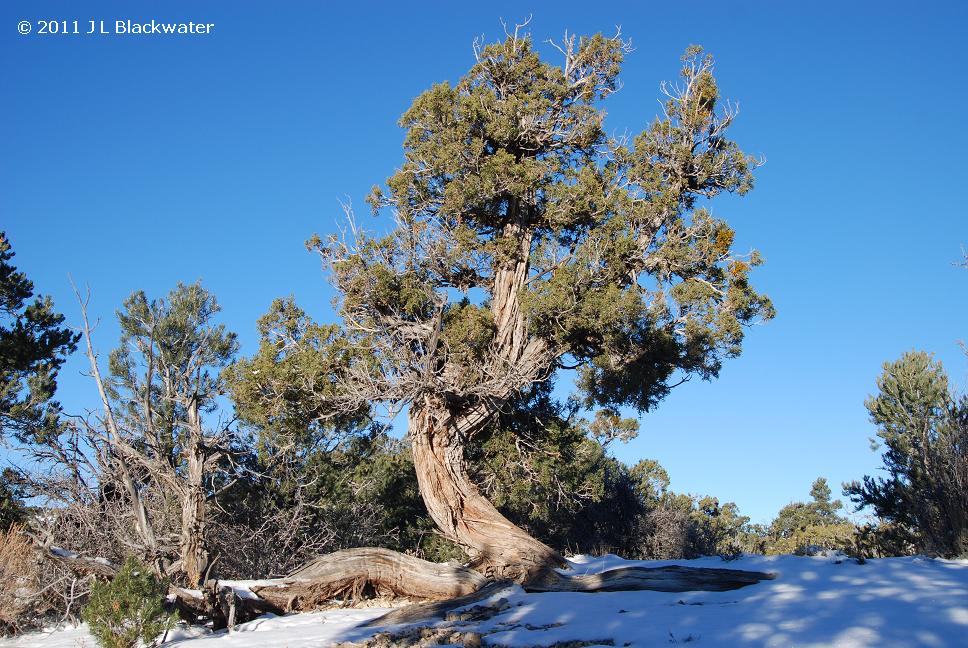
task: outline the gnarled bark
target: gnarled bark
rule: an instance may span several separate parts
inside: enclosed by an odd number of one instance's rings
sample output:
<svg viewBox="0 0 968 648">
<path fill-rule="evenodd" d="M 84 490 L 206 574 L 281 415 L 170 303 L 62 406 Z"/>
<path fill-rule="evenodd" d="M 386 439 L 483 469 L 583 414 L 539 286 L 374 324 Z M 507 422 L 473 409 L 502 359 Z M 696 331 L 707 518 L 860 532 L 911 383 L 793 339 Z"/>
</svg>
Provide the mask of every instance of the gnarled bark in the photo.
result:
<svg viewBox="0 0 968 648">
<path fill-rule="evenodd" d="M 190 587 L 197 587 L 203 580 L 208 563 L 208 557 L 204 541 L 206 518 L 206 496 L 204 488 L 205 464 L 206 459 L 197 397 L 189 401 L 187 408 L 189 435 L 185 450 L 187 469 L 182 495 L 182 519 L 180 543 L 180 558 L 187 582 Z"/>
<path fill-rule="evenodd" d="M 488 581 L 482 574 L 466 567 L 432 563 L 415 557 L 381 548 L 359 548 L 339 551 L 318 558 L 283 578 L 249 589 L 261 598 L 286 611 L 314 609 L 336 598 L 360 598 L 365 594 L 422 599 L 447 599 L 475 592 Z"/>
<path fill-rule="evenodd" d="M 499 406 L 524 386 L 540 378 L 550 360 L 542 340 L 529 340 L 526 320 L 521 308 L 520 293 L 526 281 L 533 232 L 523 226 L 524 214 L 520 205 L 515 203 L 511 222 L 504 228 L 503 237 L 515 246 L 507 261 L 496 270 L 491 287 L 491 313 L 495 329 L 491 360 L 486 372 L 492 382 L 489 396 L 476 398 L 473 404 L 452 405 L 435 396 L 426 395 L 419 401 L 411 403 L 409 419 L 409 436 L 420 492 L 431 517 L 445 536 L 461 546 L 471 558 L 471 566 L 489 577 L 524 582 L 540 577 L 553 568 L 563 566 L 566 562 L 556 551 L 531 536 L 502 515 L 479 491 L 468 475 L 465 454 L 465 442 L 493 418 Z"/>
<path fill-rule="evenodd" d="M 445 536 L 461 546 L 470 555 L 472 567 L 489 577 L 524 582 L 540 576 L 548 570 L 565 564 L 564 559 L 554 550 L 531 536 L 508 520 L 481 494 L 468 475 L 462 440 L 459 433 L 449 423 L 451 419 L 446 411 L 428 398 L 423 404 L 412 406 L 409 419 L 411 446 L 420 492 L 430 515 Z"/>
</svg>

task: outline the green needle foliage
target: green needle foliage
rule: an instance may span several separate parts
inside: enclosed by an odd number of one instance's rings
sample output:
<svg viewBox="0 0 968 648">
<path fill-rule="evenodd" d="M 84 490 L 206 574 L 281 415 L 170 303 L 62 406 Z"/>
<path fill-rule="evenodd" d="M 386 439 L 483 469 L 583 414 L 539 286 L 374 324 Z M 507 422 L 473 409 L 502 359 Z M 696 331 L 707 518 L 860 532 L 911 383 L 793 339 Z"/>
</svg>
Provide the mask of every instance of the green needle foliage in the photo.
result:
<svg viewBox="0 0 968 648">
<path fill-rule="evenodd" d="M 58 371 L 68 355 L 74 351 L 79 337 L 63 325 L 64 317 L 54 311 L 52 299 L 45 296 L 34 297 L 34 284 L 10 262 L 14 255 L 9 241 L 4 233 L 0 232 L 0 437 L 10 432 L 21 442 L 41 441 L 60 429 L 60 406 L 53 399 Z"/>
<path fill-rule="evenodd" d="M 766 552 L 779 554 L 798 553 L 808 553 L 815 550 L 834 549 L 849 549 L 853 540 L 855 530 L 855 526 L 836 512 L 842 508 L 841 500 L 831 500 L 831 490 L 826 479 L 821 477 L 812 484 L 810 493 L 812 502 L 794 502 L 783 507 L 769 528 L 765 544 Z"/>
<path fill-rule="evenodd" d="M 97 582 L 93 584 L 88 602 L 82 612 L 82 618 L 90 625 L 90 630 L 102 648 L 132 648 L 140 642 L 145 646 L 154 645 L 155 640 L 165 634 L 174 624 L 175 616 L 164 611 L 164 602 L 168 586 L 154 577 L 150 569 L 133 558 L 128 558 L 112 581 L 105 583 Z"/>
<path fill-rule="evenodd" d="M 908 532 L 910 539 L 920 551 L 947 556 L 968 556 L 968 397 L 954 395 L 942 365 L 925 352 L 907 352 L 899 360 L 884 364 L 884 371 L 877 381 L 878 393 L 865 403 L 876 428 L 879 441 L 871 440 L 875 449 L 883 443 L 885 478 L 866 476 L 862 481 L 846 485 L 845 492 L 858 507 L 871 506 L 880 519 Z"/>
</svg>

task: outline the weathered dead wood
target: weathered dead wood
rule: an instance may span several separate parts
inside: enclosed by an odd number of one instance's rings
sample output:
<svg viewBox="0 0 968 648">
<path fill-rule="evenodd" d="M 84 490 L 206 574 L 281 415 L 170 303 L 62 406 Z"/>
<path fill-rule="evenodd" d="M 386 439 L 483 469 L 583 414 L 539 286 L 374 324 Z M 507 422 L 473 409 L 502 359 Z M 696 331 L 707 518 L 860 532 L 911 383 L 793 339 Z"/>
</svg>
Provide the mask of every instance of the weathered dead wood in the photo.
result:
<svg viewBox="0 0 968 648">
<path fill-rule="evenodd" d="M 775 578 L 775 574 L 763 572 L 716 568 L 693 567 L 675 565 L 660 567 L 628 567 L 611 570 L 597 574 L 575 575 L 557 573 L 545 579 L 525 584 L 524 589 L 529 592 L 590 592 L 646 590 L 668 592 L 709 591 L 729 591 Z"/>
<path fill-rule="evenodd" d="M 189 590 L 173 585 L 169 587 L 169 597 L 174 597 L 174 607 L 181 619 L 191 624 L 197 623 L 202 619 L 207 619 L 211 617 L 211 608 L 209 602 L 204 595 L 194 590 Z"/>
<path fill-rule="evenodd" d="M 416 603 L 397 609 L 364 624 L 360 627 L 384 626 L 414 623 L 442 617 L 449 611 L 479 602 L 515 585 L 513 580 L 492 582 L 469 594 L 441 601 Z"/>
<path fill-rule="evenodd" d="M 571 575 L 554 572 L 542 581 L 524 584 L 523 589 L 527 592 L 539 593 L 552 592 L 577 592 L 588 593 L 614 591 L 639 591 L 644 590 L 668 592 L 705 591 L 728 591 L 775 578 L 775 574 L 762 572 L 728 569 L 679 566 L 653 568 L 641 567 L 620 568 L 597 574 Z M 513 580 L 490 582 L 475 592 L 449 600 L 414 604 L 395 610 L 367 623 L 363 627 L 421 623 L 442 618 L 451 610 L 468 606 L 491 597 L 515 585 Z"/>
<path fill-rule="evenodd" d="M 46 546 L 30 534 L 38 550 L 48 559 L 63 566 L 72 573 L 81 576 L 93 576 L 107 580 L 112 580 L 117 573 L 117 568 L 105 559 L 101 558 L 91 558 L 52 546 Z"/>
<path fill-rule="evenodd" d="M 468 567 L 434 563 L 383 548 L 360 548 L 340 551 L 319 557 L 284 578 L 266 581 L 246 589 L 214 580 L 206 582 L 202 592 L 172 586 L 169 591 L 182 618 L 192 622 L 207 618 L 219 629 L 246 622 L 267 613 L 279 614 L 320 608 L 335 599 L 357 600 L 369 596 L 387 596 L 417 599 L 421 602 L 395 610 L 365 625 L 376 626 L 424 622 L 443 617 L 448 612 L 486 599 L 514 585 L 514 580 L 489 581 L 486 576 Z M 662 567 L 626 567 L 595 574 L 569 574 L 548 569 L 522 586 L 526 592 L 597 592 L 646 590 L 668 592 L 704 591 L 728 591 L 775 578 L 773 573 L 741 570 L 674 565 Z M 46 553 L 76 572 L 111 579 L 116 573 L 114 566 L 102 560 L 87 558 L 53 548 Z"/>
<path fill-rule="evenodd" d="M 360 548 L 339 551 L 320 557 L 295 571 L 283 579 L 277 579 L 270 584 L 252 587 L 251 591 L 266 601 L 285 611 L 314 609 L 335 598 L 359 599 L 366 595 L 403 597 L 421 599 L 449 599 L 472 593 L 484 586 L 487 580 L 483 575 L 466 567 L 432 563 L 415 557 L 380 548 Z"/>
<path fill-rule="evenodd" d="M 428 398 L 424 403 L 410 406 L 409 435 L 419 489 L 430 516 L 447 537 L 461 545 L 471 558 L 473 568 L 493 579 L 508 579 L 523 582 L 542 576 L 546 570 L 566 564 L 561 555 L 514 524 L 498 511 L 488 499 L 483 496 L 468 474 L 463 441 L 450 420 L 450 416 L 442 405 Z"/>
</svg>

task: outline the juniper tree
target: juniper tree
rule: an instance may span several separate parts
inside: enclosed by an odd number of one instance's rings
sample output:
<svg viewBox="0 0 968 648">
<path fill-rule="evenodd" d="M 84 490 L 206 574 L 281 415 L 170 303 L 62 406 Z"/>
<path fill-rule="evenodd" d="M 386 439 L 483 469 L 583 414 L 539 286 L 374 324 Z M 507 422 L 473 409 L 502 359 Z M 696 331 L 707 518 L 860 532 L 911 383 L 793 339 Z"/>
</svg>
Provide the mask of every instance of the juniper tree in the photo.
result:
<svg viewBox="0 0 968 648">
<path fill-rule="evenodd" d="M 474 568 L 490 576 L 532 580 L 563 561 L 559 554 L 509 521 L 484 497 L 467 472 L 466 452 L 517 395 L 564 368 L 575 369 L 583 406 L 614 416 L 618 407 L 649 411 L 677 384 L 694 375 L 709 380 L 717 375 L 724 359 L 739 355 L 746 325 L 773 317 L 771 302 L 751 286 L 747 275 L 761 260 L 758 254 L 734 252 L 734 230 L 710 212 L 708 201 L 725 192 L 744 194 L 752 188 L 756 162 L 726 136 L 737 111 L 721 100 L 711 57 L 695 46 L 687 49 L 677 83 L 663 85 L 662 113 L 634 137 L 615 139 L 606 135 L 603 102 L 619 87 L 618 74 L 629 44 L 618 36 L 566 37 L 558 46 L 561 64 L 544 61 L 530 37 L 516 31 L 501 42 L 475 46 L 475 64 L 455 83 L 438 83 L 416 98 L 400 120 L 406 134 L 402 166 L 368 198 L 374 212 L 393 215 L 395 226 L 386 235 L 371 235 L 353 222 L 344 236 L 313 237 L 308 245 L 320 253 L 338 293 L 339 341 L 354 353 L 336 373 L 334 393 L 321 395 L 331 413 L 352 412 L 367 402 L 405 413 L 421 495 L 441 532 L 468 552 Z"/>
</svg>

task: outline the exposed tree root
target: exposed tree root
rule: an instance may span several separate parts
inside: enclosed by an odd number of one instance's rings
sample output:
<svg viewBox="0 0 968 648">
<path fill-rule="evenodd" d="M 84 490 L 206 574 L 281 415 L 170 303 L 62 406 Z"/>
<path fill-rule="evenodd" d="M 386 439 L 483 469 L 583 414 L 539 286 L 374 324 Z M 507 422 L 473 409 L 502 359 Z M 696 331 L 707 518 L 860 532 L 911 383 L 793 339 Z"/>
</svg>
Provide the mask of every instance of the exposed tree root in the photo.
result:
<svg viewBox="0 0 968 648">
<path fill-rule="evenodd" d="M 509 580 L 488 582 L 484 576 L 469 568 L 436 564 L 385 549 L 363 548 L 342 551 L 320 557 L 286 577 L 251 589 L 261 598 L 284 611 L 316 609 L 336 598 L 359 599 L 368 596 L 394 596 L 423 601 L 393 611 L 367 624 L 373 626 L 420 622 L 442 617 L 449 611 L 484 600 L 515 583 Z M 590 592 L 646 590 L 669 592 L 704 591 L 728 591 L 774 578 L 771 573 L 704 567 L 669 566 L 656 568 L 640 567 L 625 567 L 597 574 L 575 575 L 546 570 L 540 578 L 522 584 L 526 592 Z"/>
<path fill-rule="evenodd" d="M 450 599 L 478 591 L 488 581 L 483 575 L 466 567 L 437 564 L 397 552 L 379 548 L 361 548 L 340 551 L 320 557 L 295 571 L 283 579 L 277 579 L 270 584 L 250 588 L 259 597 L 286 611 L 311 609 L 316 608 L 335 598 L 361 599 L 365 596 L 391 596 L 415 599 Z"/>
<path fill-rule="evenodd" d="M 654 568 L 642 567 L 629 567 L 610 570 L 599 574 L 569 575 L 555 572 L 550 577 L 525 584 L 525 590 L 531 592 L 587 592 L 647 590 L 669 592 L 704 591 L 727 591 L 775 578 L 773 573 L 728 569 L 692 567 L 674 565 Z"/>
<path fill-rule="evenodd" d="M 620 568 L 598 574 L 570 575 L 557 572 L 546 573 L 540 580 L 523 584 L 523 589 L 528 592 L 583 592 L 628 591 L 645 590 L 671 592 L 702 591 L 728 591 L 775 578 L 773 573 L 728 569 L 675 566 L 657 568 L 637 567 Z M 378 626 L 426 622 L 433 619 L 446 618 L 448 612 L 485 600 L 514 584 L 513 580 L 492 582 L 469 594 L 443 601 L 417 603 L 393 611 L 366 624 L 368 626 Z"/>
<path fill-rule="evenodd" d="M 365 624 L 365 627 L 392 625 L 416 623 L 438 618 L 444 618 L 447 613 L 458 608 L 469 606 L 486 599 L 509 587 L 514 586 L 514 581 L 500 581 L 487 584 L 476 591 L 465 595 L 441 601 L 423 602 L 412 604 L 392 611 Z"/>
</svg>

